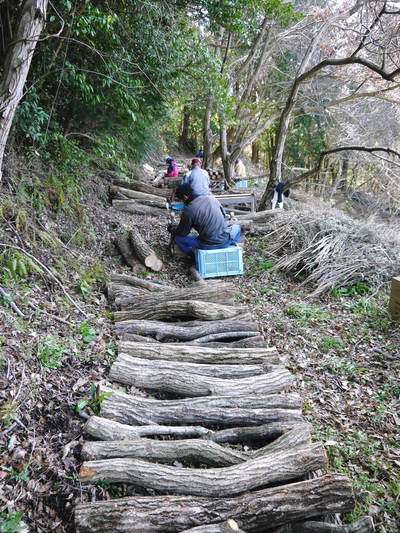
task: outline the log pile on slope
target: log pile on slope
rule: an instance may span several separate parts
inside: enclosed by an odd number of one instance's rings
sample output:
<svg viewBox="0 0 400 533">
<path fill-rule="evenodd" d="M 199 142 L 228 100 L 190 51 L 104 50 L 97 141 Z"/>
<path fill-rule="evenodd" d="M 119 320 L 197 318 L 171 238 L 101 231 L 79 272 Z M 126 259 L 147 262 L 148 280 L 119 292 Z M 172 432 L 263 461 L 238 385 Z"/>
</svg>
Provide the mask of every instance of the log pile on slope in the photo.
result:
<svg viewBox="0 0 400 533">
<path fill-rule="evenodd" d="M 238 531 L 253 532 L 285 526 L 296 532 L 294 523 L 301 522 L 303 529 L 320 522 L 327 514 L 352 511 L 355 499 L 349 481 L 341 476 L 319 476 L 310 481 L 302 481 L 308 474 L 326 469 L 327 457 L 321 444 L 311 442 L 311 425 L 303 420 L 300 396 L 287 391 L 293 380 L 284 365 L 286 358 L 264 342 L 247 310 L 235 304 L 233 284 L 218 280 L 196 283 L 184 289 L 173 288 L 131 276 L 113 275 L 108 286 L 110 301 L 117 307 L 115 331 L 119 338 L 117 359 L 111 367 L 110 379 L 125 386 L 127 392 L 105 387 L 100 416 L 90 416 L 85 427 L 86 434 L 97 440 L 85 442 L 82 449 L 83 463 L 80 472 L 81 482 L 101 480 L 146 491 L 148 495 L 80 505 L 76 507 L 75 522 L 77 532 L 176 532 L 191 531 L 201 533 Z M 154 393 L 157 398 L 148 398 L 136 392 L 138 388 Z"/>
</svg>

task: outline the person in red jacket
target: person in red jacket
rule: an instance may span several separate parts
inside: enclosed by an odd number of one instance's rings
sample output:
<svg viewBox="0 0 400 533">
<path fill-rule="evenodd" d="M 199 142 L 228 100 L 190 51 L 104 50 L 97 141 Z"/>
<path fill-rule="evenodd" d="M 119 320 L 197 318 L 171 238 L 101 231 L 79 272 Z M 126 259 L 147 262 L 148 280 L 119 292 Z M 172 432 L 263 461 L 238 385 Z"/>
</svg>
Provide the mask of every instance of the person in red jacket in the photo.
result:
<svg viewBox="0 0 400 533">
<path fill-rule="evenodd" d="M 170 157 L 166 157 L 166 162 L 168 166 L 167 171 L 165 177 L 168 178 L 177 178 L 178 176 L 178 170 L 177 163 Z"/>
</svg>

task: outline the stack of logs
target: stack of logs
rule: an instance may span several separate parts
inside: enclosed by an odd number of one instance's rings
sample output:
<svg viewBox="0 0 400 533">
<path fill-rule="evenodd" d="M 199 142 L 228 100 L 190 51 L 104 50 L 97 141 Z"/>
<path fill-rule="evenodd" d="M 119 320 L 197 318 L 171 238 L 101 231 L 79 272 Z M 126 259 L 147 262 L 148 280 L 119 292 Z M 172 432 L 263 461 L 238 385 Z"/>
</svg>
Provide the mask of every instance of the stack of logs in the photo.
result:
<svg viewBox="0 0 400 533">
<path fill-rule="evenodd" d="M 111 367 L 110 377 L 115 387 L 103 388 L 106 394 L 101 406 L 101 416 L 90 416 L 85 428 L 86 434 L 96 440 L 85 442 L 82 449 L 83 464 L 79 473 L 82 482 L 102 481 L 120 485 L 123 495 L 129 489 L 133 497 L 79 504 L 75 513 L 76 532 L 80 533 L 175 532 L 219 533 L 230 531 L 258 532 L 262 531 L 373 532 L 372 520 L 365 518 L 351 529 L 322 523 L 322 517 L 328 514 L 352 511 L 354 507 L 353 491 L 349 479 L 338 475 L 322 475 L 309 479 L 313 472 L 320 472 L 327 467 L 327 458 L 322 444 L 311 442 L 311 426 L 303 419 L 300 396 L 288 391 L 293 377 L 284 366 L 285 358 L 263 340 L 246 310 L 236 304 L 233 284 L 220 281 L 199 282 L 182 289 L 124 275 L 113 275 L 108 287 L 110 302 L 115 308 L 115 331 L 119 339 L 117 359 Z M 136 388 L 151 392 L 157 399 L 145 398 Z M 123 384 L 129 392 L 118 390 L 118 384 Z"/>
<path fill-rule="evenodd" d="M 161 216 L 167 216 L 167 198 L 171 197 L 172 193 L 172 189 L 160 189 L 139 181 L 132 181 L 130 182 L 115 180 L 109 189 L 110 197 L 112 201 L 112 206 L 116 209 L 130 213 L 142 215 Z"/>
</svg>

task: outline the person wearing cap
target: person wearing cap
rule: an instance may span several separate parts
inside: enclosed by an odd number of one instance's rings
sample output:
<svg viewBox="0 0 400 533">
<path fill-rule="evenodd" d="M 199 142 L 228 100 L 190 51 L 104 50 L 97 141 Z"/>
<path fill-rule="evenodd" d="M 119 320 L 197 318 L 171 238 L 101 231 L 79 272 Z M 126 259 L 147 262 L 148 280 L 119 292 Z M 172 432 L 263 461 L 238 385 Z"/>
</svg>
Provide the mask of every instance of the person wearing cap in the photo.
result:
<svg viewBox="0 0 400 533">
<path fill-rule="evenodd" d="M 177 178 L 178 176 L 178 168 L 177 164 L 172 158 L 168 156 L 166 159 L 166 162 L 168 166 L 165 176 L 165 178 Z"/>
<path fill-rule="evenodd" d="M 208 173 L 205 170 L 201 169 L 201 160 L 198 158 L 194 158 L 191 162 L 192 169 L 185 175 L 181 183 L 182 184 L 186 183 L 191 185 L 194 195 L 197 196 L 205 195 L 209 194 L 209 187 L 210 181 Z"/>
<path fill-rule="evenodd" d="M 180 250 L 185 254 L 192 254 L 195 249 L 212 249 L 225 248 L 237 243 L 240 237 L 240 226 L 235 224 L 228 228 L 226 222 L 226 218 L 224 209 L 215 197 L 210 194 L 205 194 L 197 195 L 189 182 L 179 185 L 176 191 L 176 196 L 184 201 L 185 206 L 181 216 L 180 224 L 176 226 L 168 225 L 168 231 L 172 234 L 174 241 Z M 192 228 L 198 232 L 198 237 L 190 234 Z"/>
</svg>

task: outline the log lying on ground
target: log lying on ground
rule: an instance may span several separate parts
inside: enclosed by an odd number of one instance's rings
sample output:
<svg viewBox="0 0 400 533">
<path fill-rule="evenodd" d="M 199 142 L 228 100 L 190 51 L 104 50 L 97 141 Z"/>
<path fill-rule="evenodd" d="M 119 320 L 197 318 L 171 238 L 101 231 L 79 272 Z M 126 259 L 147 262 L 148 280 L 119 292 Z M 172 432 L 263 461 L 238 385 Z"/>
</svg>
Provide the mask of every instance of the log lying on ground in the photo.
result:
<svg viewBox="0 0 400 533">
<path fill-rule="evenodd" d="M 192 363 L 178 361 L 164 360 L 152 360 L 136 357 L 120 352 L 117 359 L 113 364 L 111 368 L 110 378 L 118 380 L 121 374 L 129 376 L 132 370 L 135 372 L 132 376 L 136 376 L 136 370 L 147 372 L 151 371 L 157 374 L 164 371 L 175 372 L 184 372 L 196 377 L 196 375 L 222 379 L 232 379 L 245 378 L 253 376 L 258 376 L 265 373 L 266 369 L 263 365 L 245 364 L 241 365 L 223 364 L 214 364 Z"/>
<path fill-rule="evenodd" d="M 202 439 L 170 440 L 160 441 L 156 440 L 139 438 L 140 439 L 118 441 L 98 442 L 85 442 L 82 448 L 82 456 L 84 460 L 101 460 L 115 458 L 133 458 L 160 463 L 173 464 L 176 460 L 181 461 L 190 461 L 190 463 L 198 465 L 204 464 L 213 467 L 225 467 L 235 465 L 241 463 L 247 459 L 247 456 L 235 450 L 221 446 L 213 442 Z"/>
<path fill-rule="evenodd" d="M 295 421 L 272 422 L 256 426 L 234 427 L 213 432 L 207 435 L 208 438 L 214 442 L 221 444 L 224 443 L 234 444 L 241 443 L 263 443 L 268 442 L 272 444 L 275 440 L 279 438 L 289 431 L 294 430 L 302 431 L 306 423 L 304 421 L 294 420 Z M 310 432 L 312 427 L 310 423 Z"/>
<path fill-rule="evenodd" d="M 135 357 L 151 360 L 163 360 L 173 362 L 179 362 L 209 364 L 242 365 L 268 365 L 281 363 L 281 361 L 276 348 L 240 348 L 222 347 L 214 348 L 190 346 L 175 344 L 158 344 L 155 346 L 136 342 L 120 341 L 118 344 L 118 351 Z"/>
<path fill-rule="evenodd" d="M 130 385 L 147 390 L 163 392 L 183 397 L 220 396 L 239 396 L 251 394 L 273 394 L 278 393 L 287 388 L 292 382 L 292 376 L 288 370 L 283 367 L 276 367 L 268 373 L 248 377 L 227 379 L 198 374 L 193 371 L 174 370 L 166 365 L 157 365 L 155 361 L 148 361 L 121 354 L 118 359 L 113 365 L 110 372 L 110 377 L 117 382 Z M 214 367 L 216 374 L 218 367 Z"/>
<path fill-rule="evenodd" d="M 153 187 L 150 185 L 140 181 L 135 180 L 127 182 L 123 180 L 114 180 L 113 185 L 134 191 L 137 191 L 154 195 L 161 197 L 166 199 L 172 195 L 174 189 L 161 189 Z"/>
<path fill-rule="evenodd" d="M 294 428 L 288 431 L 274 441 L 263 447 L 255 451 L 251 454 L 252 458 L 256 458 L 264 456 L 266 454 L 272 453 L 286 449 L 293 449 L 297 447 L 309 445 L 311 442 L 311 429 L 310 424 L 306 423 L 299 424 Z"/>
<path fill-rule="evenodd" d="M 146 242 L 143 238 L 139 231 L 137 227 L 135 229 L 129 232 L 129 237 L 131 245 L 136 255 L 142 264 L 154 271 L 158 272 L 163 268 L 163 264 L 152 249 Z"/>
<path fill-rule="evenodd" d="M 151 292 L 155 292 L 171 290 L 173 287 L 158 282 L 140 278 L 134 276 L 123 274 L 112 274 L 110 280 L 113 283 L 118 284 L 127 285 L 138 288 L 145 289 Z"/>
<path fill-rule="evenodd" d="M 192 344 L 196 345 L 200 345 L 204 346 L 211 342 L 217 342 L 221 340 L 225 340 L 227 337 L 224 331 L 223 333 L 216 333 L 207 335 L 193 340 Z M 242 339 L 257 336 L 256 334 L 252 333 L 251 334 L 245 331 L 237 331 L 233 332 L 228 336 L 229 340 L 236 339 Z"/>
<path fill-rule="evenodd" d="M 156 207 L 162 209 L 166 209 L 166 199 L 164 199 L 159 196 L 138 191 L 127 189 L 114 185 L 110 186 L 110 194 L 112 198 L 117 194 L 121 194 L 127 198 L 136 200 L 145 205 Z"/>
<path fill-rule="evenodd" d="M 269 346 L 268 342 L 264 340 L 264 339 L 261 335 L 257 335 L 257 336 L 227 343 L 225 342 L 208 342 L 206 347 L 229 347 L 236 348 L 240 347 L 247 348 L 260 348 L 260 347 L 264 348 L 268 348 Z"/>
<path fill-rule="evenodd" d="M 236 426 L 255 426 L 271 422 L 302 421 L 302 416 L 298 404 L 298 396 L 280 394 L 264 396 L 260 395 L 227 397 L 210 397 L 160 401 L 140 398 L 116 391 L 112 391 L 110 396 L 106 396 L 103 401 L 101 414 L 105 417 L 125 424 L 140 425 L 152 424 L 193 425 L 229 427 Z"/>
<path fill-rule="evenodd" d="M 270 209 L 272 210 L 267 210 L 261 211 L 254 213 L 251 212 L 247 214 L 237 215 L 235 216 L 236 222 L 237 223 L 241 225 L 242 221 L 248 220 L 252 220 L 254 223 L 258 223 L 264 221 L 269 218 L 279 214 L 280 210 L 274 210 Z"/>
<path fill-rule="evenodd" d="M 150 463 L 139 459 L 121 458 L 91 461 L 84 462 L 79 473 L 82 482 L 95 481 L 101 479 L 114 483 L 126 483 L 148 489 L 198 496 L 204 496 L 213 498 L 234 496 L 255 489 L 276 483 L 280 483 L 299 478 L 309 472 L 327 466 L 327 457 L 322 444 L 318 443 L 304 447 L 272 453 L 255 459 L 250 459 L 243 463 L 228 467 L 202 469 L 178 468 Z"/>
<path fill-rule="evenodd" d="M 227 443 L 231 444 L 244 443 L 260 443 L 270 442 L 271 445 L 282 436 L 291 431 L 303 431 L 304 426 L 308 423 L 298 421 L 274 422 L 258 426 L 232 428 L 228 430 L 213 431 L 203 426 L 176 426 L 154 425 L 133 426 L 113 421 L 106 418 L 91 416 L 85 426 L 85 432 L 95 438 L 103 441 L 115 440 L 132 439 L 142 437 L 161 437 L 166 436 L 174 438 L 197 438 L 201 437 L 220 444 Z"/>
<path fill-rule="evenodd" d="M 208 321 L 213 321 L 233 318 L 239 316 L 245 312 L 245 307 L 235 307 L 209 302 L 205 303 L 201 301 L 193 300 L 185 301 L 168 301 L 157 304 L 150 308 L 144 308 L 140 307 L 123 311 L 116 312 L 114 316 L 115 321 L 134 320 L 159 320 L 177 318 L 193 318 Z M 157 257 L 148 255 L 143 261 L 136 248 L 134 248 L 136 254 L 142 262 L 147 261 L 146 266 L 154 270 L 162 268 L 162 262 L 160 267 L 154 262 Z"/>
<path fill-rule="evenodd" d="M 137 343 L 135 342 L 142 343 L 146 343 L 146 344 L 150 343 L 154 344 L 161 345 L 161 343 L 152 337 L 149 336 L 145 337 L 147 336 L 137 335 L 132 333 L 126 335 L 126 341 L 128 342 Z"/>
<path fill-rule="evenodd" d="M 175 533 L 194 526 L 205 525 L 216 519 L 222 521 L 232 518 L 249 533 L 268 530 L 286 523 L 303 520 L 326 513 L 340 513 L 351 512 L 354 508 L 355 502 L 351 482 L 345 477 L 336 475 L 322 477 L 311 480 L 265 489 L 229 499 L 221 498 L 210 499 L 198 497 L 178 496 L 158 496 L 136 497 L 90 503 L 78 504 L 75 513 L 75 522 L 77 533 L 129 533 L 133 531 L 144 533 Z"/>
<path fill-rule="evenodd" d="M 232 219 L 232 223 L 237 224 L 239 224 L 241 228 L 241 230 L 243 230 L 251 232 L 254 230 L 254 223 L 252 219 L 246 219 L 236 220 L 236 217 L 233 221 Z"/>
<path fill-rule="evenodd" d="M 82 448 L 82 456 L 84 460 L 97 460 L 101 459 L 129 457 L 171 464 L 176 460 L 188 460 L 192 463 L 220 467 L 238 464 L 250 458 L 256 458 L 272 453 L 311 444 L 309 423 L 299 424 L 268 445 L 251 453 L 242 453 L 236 450 L 218 445 L 211 440 L 194 438 L 174 441 L 170 440 L 161 441 L 152 439 L 129 437 L 129 430 L 134 431 L 146 430 L 152 426 L 144 426 L 134 427 L 126 426 L 119 428 L 121 424 L 97 417 L 90 417 L 86 427 L 86 432 L 97 438 L 101 437 L 104 442 L 85 442 Z M 121 428 L 123 439 L 119 440 L 109 438 L 109 433 L 105 434 L 106 428 L 110 431 L 112 437 Z M 153 425 L 151 436 L 161 436 L 164 428 L 159 425 L 157 430 Z M 167 436 L 175 436 L 176 433 L 169 432 Z M 207 437 L 207 431 L 204 429 L 204 436 Z M 184 428 L 175 428 L 174 432 Z M 187 428 L 188 433 L 194 429 Z M 201 428 L 195 428 L 196 432 Z M 118 425 L 114 429 L 113 425 Z"/>
<path fill-rule="evenodd" d="M 230 519 L 223 523 L 207 525 L 188 529 L 183 531 L 182 533 L 234 533 L 232 532 L 241 533 L 245 533 L 245 531 L 239 527 L 236 521 Z"/>
<path fill-rule="evenodd" d="M 120 211 L 129 213 L 134 214 L 144 215 L 158 217 L 162 216 L 166 217 L 168 214 L 167 210 L 156 207 L 152 207 L 148 205 L 143 204 L 133 200 L 112 200 L 112 207 Z"/>
<path fill-rule="evenodd" d="M 107 294 L 110 301 L 115 301 L 119 298 L 124 297 L 128 297 L 132 299 L 141 297 L 143 295 L 149 296 L 149 292 L 145 289 L 142 289 L 116 283 L 109 282 L 107 285 Z M 137 262 L 142 269 L 142 265 L 137 259 Z"/>
<path fill-rule="evenodd" d="M 171 341 L 186 342 L 207 337 L 211 334 L 221 334 L 219 340 L 235 338 L 237 331 L 242 332 L 238 339 L 247 337 L 258 336 L 258 326 L 253 322 L 242 321 L 239 317 L 234 320 L 218 321 L 205 323 L 201 326 L 189 327 L 185 327 L 179 324 L 174 324 L 157 321 L 128 320 L 115 324 L 114 329 L 117 334 L 122 337 L 127 333 L 132 333 L 152 337 L 159 341 L 167 342 Z"/>
<path fill-rule="evenodd" d="M 90 416 L 85 426 L 85 432 L 98 440 L 108 441 L 130 439 L 155 436 L 166 436 L 176 438 L 193 438 L 204 437 L 213 432 L 201 426 L 171 426 L 155 425 L 133 426 L 119 423 L 109 419 L 96 416 Z"/>
<path fill-rule="evenodd" d="M 237 291 L 234 285 L 230 283 L 214 282 L 206 283 L 194 283 L 188 287 L 175 289 L 158 294 L 153 295 L 143 294 L 138 296 L 127 291 L 126 295 L 119 294 L 119 298 L 116 304 L 123 309 L 127 309 L 131 307 L 144 307 L 149 308 L 166 302 L 194 300 L 217 303 L 226 305 L 234 303 L 234 298 Z"/>
<path fill-rule="evenodd" d="M 117 236 L 116 243 L 120 251 L 125 263 L 133 269 L 136 269 L 140 264 L 137 257 L 134 254 L 130 245 L 130 241 L 127 233 Z"/>
<path fill-rule="evenodd" d="M 341 525 L 335 525 L 317 521 L 298 522 L 281 527 L 276 533 L 371 533 L 375 531 L 375 529 L 372 518 L 368 516 L 366 516 L 351 524 Z"/>
</svg>

